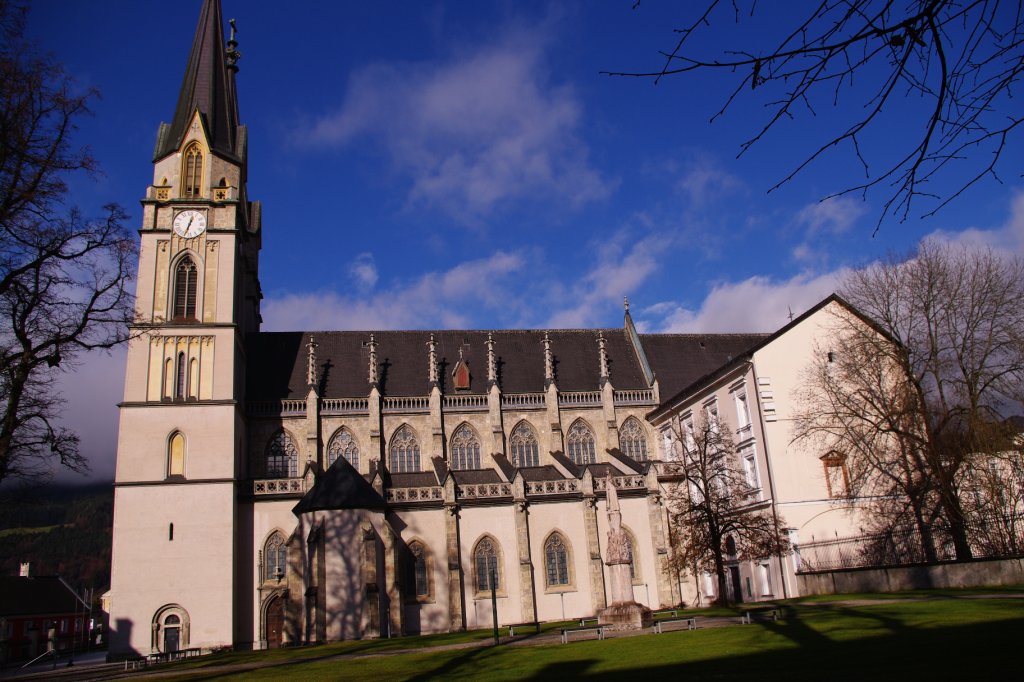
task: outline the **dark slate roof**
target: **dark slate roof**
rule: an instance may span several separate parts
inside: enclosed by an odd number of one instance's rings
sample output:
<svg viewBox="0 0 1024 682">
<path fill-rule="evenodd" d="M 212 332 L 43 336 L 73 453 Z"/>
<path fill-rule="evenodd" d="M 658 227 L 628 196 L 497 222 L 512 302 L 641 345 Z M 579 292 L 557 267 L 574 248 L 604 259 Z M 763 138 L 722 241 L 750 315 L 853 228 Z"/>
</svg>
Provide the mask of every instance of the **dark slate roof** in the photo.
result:
<svg viewBox="0 0 1024 682">
<path fill-rule="evenodd" d="M 550 465 L 535 467 L 523 467 L 518 470 L 526 482 L 563 480 L 566 479 L 558 469 Z"/>
<path fill-rule="evenodd" d="M 18 576 L 0 576 L 0 617 L 69 614 L 83 608 L 83 604 L 60 578 L 55 576 L 24 577 Z"/>
<path fill-rule="evenodd" d="M 318 345 L 317 358 L 320 369 L 320 397 L 366 396 L 369 392 L 367 344 L 371 331 L 357 332 L 268 332 L 248 335 L 247 340 L 247 394 L 251 400 L 274 400 L 306 397 L 306 345 L 311 334 Z M 471 394 L 487 393 L 487 331 L 463 330 L 423 331 L 373 331 L 377 349 L 380 391 L 386 396 L 425 395 L 429 393 L 427 345 L 431 334 L 435 336 L 442 392 L 453 393 L 451 374 L 459 358 L 460 347 L 471 374 Z M 612 382 L 616 389 L 641 389 L 647 387 L 636 355 L 623 329 L 549 331 L 554 361 L 555 380 L 560 391 L 594 391 L 600 388 L 598 349 L 598 332 L 604 333 Z M 504 393 L 540 392 L 544 390 L 543 330 L 504 330 L 493 332 L 499 386 Z"/>
<path fill-rule="evenodd" d="M 609 474 L 614 477 L 622 475 L 620 471 L 609 464 L 601 463 L 595 463 L 586 466 L 594 479 L 605 479 Z"/>
<path fill-rule="evenodd" d="M 662 398 L 676 394 L 697 380 L 749 351 L 768 338 L 770 334 L 641 334 L 640 339 L 658 383 Z"/>
<path fill-rule="evenodd" d="M 203 5 L 186 68 L 174 116 L 168 127 L 162 127 L 155 154 L 156 160 L 178 150 L 191 122 L 194 112 L 198 109 L 204 119 L 212 150 L 220 155 L 235 159 L 238 130 L 238 112 L 233 77 L 226 63 L 221 9 L 219 0 L 205 0 Z"/>
<path fill-rule="evenodd" d="M 645 468 L 644 465 L 623 453 L 617 448 L 606 450 L 606 451 L 609 456 L 628 467 L 637 473 L 643 473 Z"/>
<path fill-rule="evenodd" d="M 318 480 L 293 509 L 294 514 L 299 514 L 318 510 L 339 509 L 384 509 L 386 505 L 384 500 L 363 476 L 356 471 L 344 458 L 339 457 Z"/>
<path fill-rule="evenodd" d="M 451 472 L 455 480 L 459 484 L 476 484 L 499 483 L 501 479 L 497 472 L 493 469 L 481 469 L 477 470 L 454 470 Z"/>
<path fill-rule="evenodd" d="M 423 472 L 390 473 L 390 482 L 389 487 L 426 487 L 439 485 L 439 481 L 436 477 L 434 472 L 426 471 Z"/>
</svg>

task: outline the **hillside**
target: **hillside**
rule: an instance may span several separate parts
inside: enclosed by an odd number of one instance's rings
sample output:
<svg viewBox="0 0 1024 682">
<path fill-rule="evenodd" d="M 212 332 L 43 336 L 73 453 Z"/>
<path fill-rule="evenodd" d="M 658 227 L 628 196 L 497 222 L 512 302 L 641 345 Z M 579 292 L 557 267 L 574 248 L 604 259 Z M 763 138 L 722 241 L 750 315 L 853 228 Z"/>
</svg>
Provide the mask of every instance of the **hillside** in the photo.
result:
<svg viewBox="0 0 1024 682">
<path fill-rule="evenodd" d="M 0 575 L 18 575 L 20 562 L 30 562 L 33 575 L 59 575 L 72 587 L 82 589 L 94 588 L 96 596 L 109 588 L 113 499 L 113 484 L 108 483 L 86 486 L 54 486 L 0 490 Z"/>
</svg>

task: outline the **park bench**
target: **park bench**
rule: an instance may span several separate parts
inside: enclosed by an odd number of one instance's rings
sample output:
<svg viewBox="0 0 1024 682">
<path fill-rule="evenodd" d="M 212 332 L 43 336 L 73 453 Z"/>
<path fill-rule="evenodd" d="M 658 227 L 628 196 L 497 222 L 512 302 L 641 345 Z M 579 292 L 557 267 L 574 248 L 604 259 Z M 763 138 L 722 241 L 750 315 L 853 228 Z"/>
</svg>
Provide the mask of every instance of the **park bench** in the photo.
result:
<svg viewBox="0 0 1024 682">
<path fill-rule="evenodd" d="M 660 617 L 673 618 L 677 617 L 678 614 L 676 609 L 670 609 L 666 610 L 662 610 L 653 612 L 652 616 L 656 619 Z"/>
<path fill-rule="evenodd" d="M 655 634 L 661 634 L 663 631 L 664 624 L 671 623 L 685 622 L 687 626 L 687 630 L 692 630 L 696 629 L 696 617 L 683 617 L 677 617 L 660 619 L 655 621 L 654 626 L 654 630 Z"/>
<path fill-rule="evenodd" d="M 511 637 L 515 635 L 515 629 L 533 628 L 537 634 L 540 634 L 540 624 L 539 620 L 534 622 L 528 622 L 508 625 L 509 635 Z"/>
<path fill-rule="evenodd" d="M 561 628 L 561 641 L 563 644 L 567 643 L 570 633 L 575 633 L 589 631 L 597 631 L 597 640 L 603 640 L 605 627 L 601 625 L 597 625 L 593 626 L 584 626 L 573 628 Z M 586 619 L 589 620 L 597 620 L 595 619 Z"/>
<path fill-rule="evenodd" d="M 777 621 L 783 617 L 782 608 L 772 608 L 774 609 L 754 612 L 746 611 L 741 617 L 741 624 L 751 624 L 754 617 L 760 619 L 762 615 L 768 617 L 773 621 Z"/>
<path fill-rule="evenodd" d="M 579 619 L 579 627 L 583 628 L 588 623 L 592 623 L 596 624 L 598 622 L 598 618 L 596 617 L 582 618 Z"/>
</svg>

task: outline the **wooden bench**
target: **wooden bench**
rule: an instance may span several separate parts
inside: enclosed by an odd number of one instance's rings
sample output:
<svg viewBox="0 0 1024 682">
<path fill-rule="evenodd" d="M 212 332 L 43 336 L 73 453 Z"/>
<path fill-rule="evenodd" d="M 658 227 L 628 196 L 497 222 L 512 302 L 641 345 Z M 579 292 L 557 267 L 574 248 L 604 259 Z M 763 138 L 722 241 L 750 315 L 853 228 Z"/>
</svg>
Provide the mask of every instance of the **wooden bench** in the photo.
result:
<svg viewBox="0 0 1024 682">
<path fill-rule="evenodd" d="M 568 638 L 570 633 L 590 631 L 597 631 L 597 640 L 603 640 L 605 626 L 600 625 L 571 628 L 561 628 L 561 642 L 564 644 L 568 642 Z M 597 620 L 595 619 L 586 619 L 589 620 Z"/>
<path fill-rule="evenodd" d="M 746 612 L 741 617 L 741 624 L 751 624 L 754 615 L 759 617 L 763 614 L 768 615 L 772 621 L 777 621 L 782 618 L 782 609 L 778 608 L 774 608 L 769 611 L 768 610 L 764 610 L 756 612 Z"/>
<path fill-rule="evenodd" d="M 663 631 L 663 624 L 668 623 L 685 622 L 687 625 L 687 630 L 692 630 L 696 629 L 696 617 L 675 617 L 673 618 L 668 618 L 656 620 L 654 624 L 654 630 L 655 634 L 661 634 Z"/>
<path fill-rule="evenodd" d="M 670 610 L 666 610 L 656 611 L 651 615 L 656 619 L 662 616 L 673 618 L 677 617 L 677 610 L 672 609 Z"/>
<path fill-rule="evenodd" d="M 515 636 L 515 629 L 533 628 L 537 634 L 540 634 L 540 621 L 535 622 L 512 624 L 508 625 L 509 637 Z"/>
<path fill-rule="evenodd" d="M 588 618 L 579 618 L 579 627 L 581 628 L 585 627 L 587 622 L 595 623 L 599 622 L 597 617 L 590 617 Z"/>
</svg>

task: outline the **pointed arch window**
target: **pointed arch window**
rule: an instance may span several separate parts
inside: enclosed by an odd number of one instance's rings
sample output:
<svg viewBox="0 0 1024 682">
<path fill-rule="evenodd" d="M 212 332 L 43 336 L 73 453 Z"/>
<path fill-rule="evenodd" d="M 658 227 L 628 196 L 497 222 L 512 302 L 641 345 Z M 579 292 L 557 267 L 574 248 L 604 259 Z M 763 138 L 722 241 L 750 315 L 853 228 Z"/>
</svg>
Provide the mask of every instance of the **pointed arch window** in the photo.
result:
<svg viewBox="0 0 1024 682">
<path fill-rule="evenodd" d="M 629 457 L 637 461 L 646 461 L 648 457 L 647 437 L 644 428 L 636 418 L 630 417 L 623 425 L 620 431 L 620 446 L 623 453 Z"/>
<path fill-rule="evenodd" d="M 186 255 L 179 262 L 175 269 L 174 294 L 174 321 L 192 321 L 196 320 L 197 282 L 197 269 L 195 263 L 190 256 Z"/>
<path fill-rule="evenodd" d="M 577 420 L 570 428 L 567 437 L 569 458 L 578 465 L 592 464 L 596 462 L 595 440 L 592 430 L 583 420 Z"/>
<path fill-rule="evenodd" d="M 565 540 L 560 533 L 555 532 L 547 539 L 544 549 L 546 576 L 546 583 L 548 587 L 555 587 L 570 585 L 569 554 Z"/>
<path fill-rule="evenodd" d="M 183 166 L 182 170 L 183 182 L 183 196 L 186 198 L 197 198 L 201 196 L 201 187 L 203 163 L 203 156 L 201 148 L 198 144 L 192 143 L 185 151 L 183 155 Z"/>
<path fill-rule="evenodd" d="M 430 597 L 430 578 L 428 562 L 429 556 L 423 544 L 417 541 L 409 543 L 409 562 L 408 585 L 409 593 L 416 601 L 421 601 Z"/>
<path fill-rule="evenodd" d="M 183 400 L 187 394 L 187 370 L 186 357 L 184 352 L 178 352 L 177 359 L 174 398 L 178 400 Z"/>
<path fill-rule="evenodd" d="M 328 448 L 328 467 L 332 466 L 339 457 L 343 458 L 354 468 L 358 471 L 359 465 L 359 447 L 352 434 L 348 429 L 343 427 L 332 438 Z"/>
<path fill-rule="evenodd" d="M 168 455 L 168 476 L 184 476 L 185 441 L 184 437 L 180 432 L 176 432 L 171 438 L 169 442 Z"/>
<path fill-rule="evenodd" d="M 267 447 L 266 462 L 266 476 L 273 478 L 297 477 L 298 452 L 290 436 L 285 431 L 279 431 L 270 441 Z"/>
<path fill-rule="evenodd" d="M 480 442 L 472 428 L 467 424 L 463 424 L 456 431 L 452 438 L 451 445 L 451 465 L 454 470 L 480 469 Z"/>
<path fill-rule="evenodd" d="M 274 532 L 264 545 L 264 561 L 263 580 L 268 581 L 272 580 L 281 581 L 286 574 L 287 568 L 287 551 L 286 540 L 284 536 L 281 532 Z"/>
<path fill-rule="evenodd" d="M 500 590 L 502 582 L 500 568 L 499 555 L 497 543 L 491 537 L 485 537 L 478 542 L 473 554 L 476 574 L 476 587 L 478 592 L 490 592 L 492 585 L 492 575 L 494 590 Z"/>
<path fill-rule="evenodd" d="M 392 437 L 389 453 L 389 467 L 392 472 L 418 472 L 420 468 L 420 449 L 415 434 L 407 425 L 402 425 Z"/>
<path fill-rule="evenodd" d="M 539 458 L 537 437 L 532 427 L 527 422 L 520 422 L 513 430 L 510 437 L 510 447 L 513 467 L 539 467 Z"/>
</svg>

